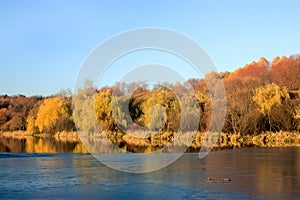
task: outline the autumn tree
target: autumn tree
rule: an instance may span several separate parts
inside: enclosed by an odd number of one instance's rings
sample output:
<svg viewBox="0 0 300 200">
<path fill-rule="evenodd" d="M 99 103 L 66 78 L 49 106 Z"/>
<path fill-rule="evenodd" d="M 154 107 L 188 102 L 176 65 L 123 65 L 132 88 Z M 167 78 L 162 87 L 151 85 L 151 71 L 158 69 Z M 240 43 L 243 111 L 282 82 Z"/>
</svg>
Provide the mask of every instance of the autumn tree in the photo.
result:
<svg viewBox="0 0 300 200">
<path fill-rule="evenodd" d="M 299 132 L 300 130 L 300 104 L 297 105 L 299 106 L 296 106 L 293 116 L 294 120 L 295 119 L 297 123 L 296 127 L 297 126 L 296 128 Z"/>
<path fill-rule="evenodd" d="M 206 118 L 206 122 L 207 130 L 211 132 L 217 131 L 217 132 L 221 131 L 221 130 L 224 125 L 225 116 L 226 112 L 226 95 L 224 86 L 222 78 L 223 76 L 222 74 L 215 72 L 211 72 L 206 75 L 204 79 L 208 92 L 201 94 L 209 95 L 209 100 L 206 104 L 205 108 Z"/>
<path fill-rule="evenodd" d="M 114 118 L 113 120 L 112 111 L 112 107 L 111 103 L 112 99 L 112 91 L 110 88 L 109 90 L 101 91 L 95 94 L 95 107 L 96 117 L 99 122 L 102 129 L 107 130 L 113 130 L 115 127 Z"/>
<path fill-rule="evenodd" d="M 53 133 L 57 131 L 61 131 L 70 128 L 62 127 L 60 123 L 60 127 L 57 126 L 60 121 L 61 120 L 66 122 L 66 119 L 69 119 L 72 115 L 71 104 L 67 102 L 64 98 L 60 96 L 56 96 L 51 98 L 45 99 L 39 109 L 35 123 L 41 133 L 46 132 Z"/>
<path fill-rule="evenodd" d="M 281 57 L 278 57 L 274 58 L 272 62 L 271 75 L 271 80 L 279 86 L 282 87 L 286 87 L 291 90 L 296 90 L 300 89 L 300 53 L 297 57 L 292 56 L 288 57 L 284 56 L 280 58 Z"/>
<path fill-rule="evenodd" d="M 112 96 L 111 103 L 112 118 L 114 119 L 114 123 L 117 128 L 126 132 L 127 129 L 129 125 L 133 124 L 133 121 L 130 114 L 129 103 L 130 105 L 130 99 L 128 95 L 123 95 L 125 96 Z"/>
<path fill-rule="evenodd" d="M 225 132 L 231 132 L 243 134 L 252 134 L 257 131 L 256 128 L 256 124 L 259 117 L 259 113 L 256 110 L 252 100 L 253 94 L 254 96 L 255 90 L 259 84 L 256 78 L 252 77 L 247 77 L 245 78 L 229 78 L 224 80 L 225 88 L 226 88 L 227 106 L 226 121 L 223 130 Z"/>
<path fill-rule="evenodd" d="M 38 133 L 39 131 L 39 130 L 35 122 L 36 122 L 37 115 L 39 110 L 40 105 L 43 103 L 43 100 L 40 100 L 36 102 L 33 107 L 30 111 L 28 116 L 26 120 L 27 126 L 27 132 L 34 133 Z"/>
<path fill-rule="evenodd" d="M 25 130 L 26 130 L 26 119 L 34 105 L 41 98 L 37 97 L 26 97 L 22 95 L 12 96 L 11 97 L 6 95 L 7 96 L 4 96 L 0 97 L 0 130 L 6 131 Z"/>
<path fill-rule="evenodd" d="M 249 64 L 247 64 L 242 68 L 240 68 L 236 70 L 232 73 L 230 74 L 230 78 L 236 78 L 240 79 L 248 77 L 255 77 L 257 80 L 261 85 L 268 84 L 270 81 L 270 63 L 263 57 L 257 62 L 253 62 Z"/>
<path fill-rule="evenodd" d="M 268 118 L 269 128 L 270 132 L 272 130 L 271 113 L 273 107 L 281 105 L 283 101 L 289 99 L 289 95 L 287 89 L 285 88 L 282 89 L 277 85 L 273 83 L 265 86 L 262 86 L 256 89 L 256 92 L 254 98 L 253 96 L 253 100 L 257 103 L 260 108 L 260 113 Z"/>
<path fill-rule="evenodd" d="M 88 88 L 78 90 L 76 94 L 74 95 L 73 96 L 73 105 L 74 103 L 73 110 L 73 118 L 76 125 L 77 130 L 81 132 L 88 133 L 94 133 L 99 131 L 99 125 L 96 117 L 95 106 L 95 95 L 96 91 L 94 88 L 90 87 Z"/>
<path fill-rule="evenodd" d="M 132 119 L 141 126 L 143 126 L 153 130 L 163 129 L 177 131 L 179 127 L 180 123 L 179 124 L 180 116 L 180 110 L 179 101 L 173 92 L 166 88 L 162 87 L 158 87 L 151 91 L 141 93 L 135 96 L 136 100 L 130 103 L 131 116 L 136 116 Z M 157 121 L 162 121 L 166 124 L 162 127 L 162 123 Z M 140 110 L 141 112 L 137 111 Z"/>
<path fill-rule="evenodd" d="M 295 110 L 294 118 L 296 119 L 300 119 L 300 106 L 299 104 Z"/>
<path fill-rule="evenodd" d="M 199 93 L 195 96 L 192 95 L 194 95 L 192 92 L 191 94 L 187 94 L 182 96 L 180 99 L 181 113 L 180 130 L 184 131 L 194 131 L 199 130 L 201 126 L 200 121 L 201 120 L 203 120 L 202 112 L 199 102 L 199 99 L 197 99 L 201 96 Z"/>
<path fill-rule="evenodd" d="M 150 121 L 148 125 L 148 128 L 151 130 L 157 131 L 165 128 L 165 126 L 167 119 L 166 109 L 162 106 L 158 104 L 154 104 L 156 105 L 151 106 L 149 112 L 150 117 Z"/>
</svg>

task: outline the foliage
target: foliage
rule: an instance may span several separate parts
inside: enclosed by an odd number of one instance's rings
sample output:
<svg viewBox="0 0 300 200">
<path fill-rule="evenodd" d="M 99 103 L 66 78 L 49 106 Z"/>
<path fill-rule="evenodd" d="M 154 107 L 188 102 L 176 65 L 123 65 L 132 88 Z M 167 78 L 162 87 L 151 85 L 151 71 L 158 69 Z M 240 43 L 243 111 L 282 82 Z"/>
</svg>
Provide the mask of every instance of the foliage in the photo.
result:
<svg viewBox="0 0 300 200">
<path fill-rule="evenodd" d="M 270 64 L 266 59 L 262 57 L 258 62 L 253 62 L 249 64 L 247 64 L 242 68 L 240 68 L 233 72 L 229 77 L 232 79 L 242 79 L 248 77 L 255 77 L 260 84 L 266 84 L 269 82 L 269 78 Z"/>
<path fill-rule="evenodd" d="M 95 109 L 97 120 L 99 121 L 101 128 L 105 130 L 110 129 L 114 129 L 115 125 L 115 122 L 112 113 L 112 103 L 111 105 L 112 99 L 112 90 L 107 90 L 105 91 L 101 91 L 95 94 Z"/>
<path fill-rule="evenodd" d="M 231 132 L 236 133 L 248 134 L 257 132 L 256 128 L 257 118 L 259 117 L 254 104 L 253 103 L 252 98 L 254 94 L 255 88 L 257 87 L 258 83 L 256 78 L 248 77 L 243 79 L 233 78 L 224 79 L 224 82 L 226 90 L 227 102 L 227 113 L 225 123 L 223 130 L 224 132 L 231 133 Z"/>
<path fill-rule="evenodd" d="M 6 95 L 3 96 L 0 96 L 0 131 L 7 131 L 26 130 L 27 125 L 26 120 L 26 119 L 30 112 L 33 108 L 36 103 L 40 101 L 40 97 L 26 97 L 22 95 L 14 96 L 10 97 Z"/>
<path fill-rule="evenodd" d="M 300 103 L 295 110 L 294 118 L 296 119 L 300 119 Z"/>
<path fill-rule="evenodd" d="M 78 130 L 92 132 L 100 130 L 110 130 L 119 133 L 126 129 L 160 131 L 173 133 L 179 130 L 191 131 L 197 129 L 202 132 L 213 130 L 223 127 L 223 132 L 238 134 L 242 136 L 249 134 L 258 134 L 268 131 L 278 132 L 283 131 L 300 131 L 300 55 L 285 57 L 275 57 L 271 63 L 264 58 L 246 65 L 231 73 L 227 72 L 222 73 L 212 72 L 207 74 L 204 79 L 191 79 L 184 83 L 166 83 L 162 86 L 158 85 L 151 89 L 147 88 L 145 82 L 117 83 L 113 86 L 107 86 L 96 90 L 91 83 L 87 83 L 85 88 L 78 91 L 72 97 L 70 91 L 61 91 L 59 95 L 48 97 L 26 97 L 22 95 L 12 96 L 4 95 L 0 96 L 0 131 L 11 131 L 26 130 L 30 133 L 51 133 L 74 130 L 76 125 Z M 224 127 L 222 121 L 226 99 L 227 99 L 225 120 Z M 223 81 L 226 92 L 226 96 L 221 92 L 224 88 L 219 79 Z"/>
<path fill-rule="evenodd" d="M 94 107 L 95 107 L 94 101 L 95 97 L 95 90 L 90 88 L 86 89 L 83 89 L 78 91 L 76 95 L 73 95 L 73 100 L 74 104 L 73 109 L 73 115 L 74 121 L 76 125 L 77 130 L 82 131 L 93 132 L 97 131 L 99 127 L 98 126 L 96 118 L 96 115 Z"/>
<path fill-rule="evenodd" d="M 179 124 L 177 120 L 179 119 L 179 113 L 180 108 L 179 103 L 174 93 L 169 90 L 165 88 L 158 88 L 151 92 L 148 92 L 148 96 L 145 100 L 140 103 L 139 107 L 143 114 L 137 121 L 142 125 L 146 126 L 151 130 L 173 129 L 178 129 L 177 125 Z"/>
<path fill-rule="evenodd" d="M 62 121 L 66 122 L 63 124 L 71 126 L 67 123 L 66 123 L 72 114 L 71 107 L 71 105 L 67 100 L 60 96 L 59 96 L 51 98 L 45 99 L 39 108 L 37 115 L 37 117 L 34 123 L 38 128 L 39 132 L 43 132 L 54 133 L 58 131 L 67 130 L 73 129 L 69 127 L 63 127 L 62 123 L 61 121 Z M 29 123 L 31 119 L 29 119 Z"/>
<path fill-rule="evenodd" d="M 256 92 L 254 97 L 253 98 L 254 101 L 259 105 L 260 109 L 260 113 L 264 114 L 263 115 L 268 117 L 269 129 L 271 132 L 273 127 L 272 128 L 271 112 L 273 107 L 278 106 L 276 107 L 281 106 L 282 102 L 286 101 L 290 98 L 288 92 L 286 88 L 281 89 L 278 85 L 277 85 L 273 83 L 265 86 L 262 86 L 256 89 Z"/>
<path fill-rule="evenodd" d="M 287 90 L 286 88 L 280 89 L 281 88 L 277 85 L 273 83 L 265 86 L 260 87 L 256 89 L 256 93 L 253 99 L 260 107 L 260 112 L 264 115 L 266 115 L 271 111 L 272 107 L 281 105 L 282 103 L 282 101 L 289 99 L 289 95 Z"/>
<path fill-rule="evenodd" d="M 272 67 L 270 72 L 271 74 L 271 80 L 275 83 L 281 87 L 286 87 L 291 90 L 299 90 L 300 88 L 300 53 L 297 57 L 295 56 L 286 57 L 286 56 L 274 58 L 272 62 Z"/>
</svg>

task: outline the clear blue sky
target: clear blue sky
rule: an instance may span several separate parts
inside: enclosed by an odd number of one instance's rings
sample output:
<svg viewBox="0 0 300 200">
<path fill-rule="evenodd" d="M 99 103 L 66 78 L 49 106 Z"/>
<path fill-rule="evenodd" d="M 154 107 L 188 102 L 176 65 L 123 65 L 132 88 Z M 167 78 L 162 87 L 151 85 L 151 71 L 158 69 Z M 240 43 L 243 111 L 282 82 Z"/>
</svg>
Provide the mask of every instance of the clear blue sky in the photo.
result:
<svg viewBox="0 0 300 200">
<path fill-rule="evenodd" d="M 90 52 L 99 44 L 110 37 L 124 31 L 141 27 L 158 27 L 172 29 L 188 36 L 200 44 L 212 59 L 219 71 L 231 71 L 263 56 L 270 60 L 275 56 L 290 55 L 300 53 L 300 1 L 259 1 L 205 0 L 172 1 L 156 0 L 129 0 L 125 1 L 117 0 L 98 1 L 54 0 L 1 0 L 0 5 L 0 68 L 1 72 L 0 85 L 0 94 L 50 95 L 58 92 L 62 89 L 72 89 L 81 65 Z"/>
</svg>

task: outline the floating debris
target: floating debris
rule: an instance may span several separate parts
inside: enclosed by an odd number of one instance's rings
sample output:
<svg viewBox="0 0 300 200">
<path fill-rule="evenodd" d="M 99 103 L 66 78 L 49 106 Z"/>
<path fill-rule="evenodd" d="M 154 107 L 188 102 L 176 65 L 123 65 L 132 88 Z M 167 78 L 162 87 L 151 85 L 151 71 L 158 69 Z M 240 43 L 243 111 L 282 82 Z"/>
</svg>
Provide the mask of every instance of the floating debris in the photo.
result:
<svg viewBox="0 0 300 200">
<path fill-rule="evenodd" d="M 208 177 L 207 180 L 207 182 L 211 183 L 209 182 L 216 183 L 227 183 L 231 182 L 231 179 L 229 178 L 216 178 Z"/>
</svg>

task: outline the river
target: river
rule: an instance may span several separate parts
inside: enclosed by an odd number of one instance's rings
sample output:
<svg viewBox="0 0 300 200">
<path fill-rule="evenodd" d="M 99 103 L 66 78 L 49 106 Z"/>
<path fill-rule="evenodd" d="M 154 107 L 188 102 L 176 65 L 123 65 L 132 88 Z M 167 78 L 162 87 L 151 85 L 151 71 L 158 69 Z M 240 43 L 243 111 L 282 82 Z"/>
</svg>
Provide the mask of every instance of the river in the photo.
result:
<svg viewBox="0 0 300 200">
<path fill-rule="evenodd" d="M 251 148 L 231 149 L 212 152 L 200 160 L 197 153 L 187 153 L 183 155 L 176 161 L 167 167 L 154 172 L 138 174 L 122 172 L 107 167 L 89 154 L 73 153 L 0 153 L 0 199 L 300 199 L 300 147 L 286 147 L 284 148 Z M 230 178 L 231 182 L 219 181 L 207 181 L 207 177 L 224 178 Z M 124 154 L 124 156 L 132 156 L 132 154 Z M 167 157 L 173 154 L 166 154 Z"/>
</svg>

